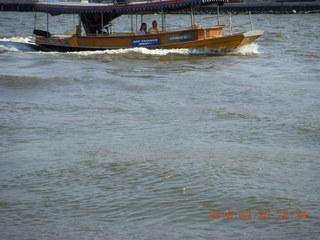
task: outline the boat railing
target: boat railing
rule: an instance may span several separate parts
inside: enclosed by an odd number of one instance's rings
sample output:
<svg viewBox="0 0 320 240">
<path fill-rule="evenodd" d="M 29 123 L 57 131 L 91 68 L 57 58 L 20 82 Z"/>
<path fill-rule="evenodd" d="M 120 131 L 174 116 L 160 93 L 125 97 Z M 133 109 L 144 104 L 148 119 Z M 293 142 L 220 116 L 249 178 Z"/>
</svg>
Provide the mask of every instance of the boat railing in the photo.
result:
<svg viewBox="0 0 320 240">
<path fill-rule="evenodd" d="M 217 20 L 216 24 L 211 22 L 215 19 L 211 17 L 204 18 L 201 20 L 205 23 L 204 24 L 203 28 L 202 26 L 200 27 L 206 32 L 209 30 L 207 29 L 213 27 L 225 26 L 227 30 L 228 28 L 229 30 L 229 35 L 233 35 L 236 32 L 235 29 L 242 29 L 242 30 L 249 26 L 252 31 L 253 29 L 253 23 L 252 18 L 251 11 L 250 11 L 242 13 L 236 14 L 220 15 L 219 13 L 217 16 Z M 240 24 L 234 25 L 234 18 L 243 16 L 248 14 L 249 18 L 249 22 L 244 19 L 240 19 L 243 21 L 236 21 L 237 23 L 240 22 Z M 225 18 L 227 17 L 228 19 Z M 205 36 L 206 38 L 206 33 Z"/>
<path fill-rule="evenodd" d="M 233 35 L 235 31 L 233 30 L 236 28 L 244 28 L 242 27 L 250 25 L 252 31 L 253 29 L 253 25 L 251 11 L 247 12 L 237 14 L 233 14 L 229 13 L 229 34 L 232 35 Z M 248 15 L 249 17 L 249 22 L 242 23 L 241 25 L 236 25 L 236 27 L 233 23 L 233 18 L 238 16 L 242 16 L 244 15 Z"/>
</svg>

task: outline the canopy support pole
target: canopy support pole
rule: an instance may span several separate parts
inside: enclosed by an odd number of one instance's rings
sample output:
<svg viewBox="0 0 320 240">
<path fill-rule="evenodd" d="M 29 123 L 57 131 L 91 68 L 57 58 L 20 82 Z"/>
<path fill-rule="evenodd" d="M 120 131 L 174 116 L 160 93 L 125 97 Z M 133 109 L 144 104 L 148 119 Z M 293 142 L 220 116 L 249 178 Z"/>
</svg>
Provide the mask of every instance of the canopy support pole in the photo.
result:
<svg viewBox="0 0 320 240">
<path fill-rule="evenodd" d="M 108 29 L 108 34 L 112 34 L 113 29 L 111 20 L 110 22 L 108 22 L 108 26 L 109 24 Z M 111 18 L 112 14 L 111 11 L 109 14 L 110 18 L 111 19 L 113 18 Z"/>
<path fill-rule="evenodd" d="M 36 29 L 37 19 L 37 12 L 35 10 L 34 21 L 34 29 Z"/>
<path fill-rule="evenodd" d="M 75 25 L 75 15 L 74 11 L 72 15 L 73 19 L 73 28 Z"/>
<path fill-rule="evenodd" d="M 103 12 L 101 12 L 101 34 L 103 34 L 104 26 Z"/>
<path fill-rule="evenodd" d="M 219 27 L 220 25 L 220 7 L 221 6 L 217 5 L 217 21 Z"/>
<path fill-rule="evenodd" d="M 47 12 L 47 32 L 49 32 L 49 14 Z"/>
<path fill-rule="evenodd" d="M 163 8 L 161 11 L 162 25 L 162 31 L 166 31 L 167 29 L 166 16 L 164 10 L 163 12 Z"/>
<path fill-rule="evenodd" d="M 138 30 L 138 14 L 136 14 L 136 18 L 135 27 L 135 31 L 137 34 Z"/>
<path fill-rule="evenodd" d="M 249 15 L 251 26 L 251 30 L 253 30 L 253 23 L 251 13 L 251 11 L 249 11 Z"/>
<path fill-rule="evenodd" d="M 230 35 L 233 35 L 233 26 L 232 19 L 232 15 L 233 14 L 229 13 L 229 29 Z"/>
<path fill-rule="evenodd" d="M 195 26 L 195 17 L 194 8 L 192 5 L 190 10 L 191 18 L 191 27 Z"/>
<path fill-rule="evenodd" d="M 78 26 L 79 26 L 76 32 L 76 34 L 77 34 L 81 35 L 82 31 L 81 32 L 82 26 L 81 16 L 82 15 L 78 14 Z"/>
</svg>

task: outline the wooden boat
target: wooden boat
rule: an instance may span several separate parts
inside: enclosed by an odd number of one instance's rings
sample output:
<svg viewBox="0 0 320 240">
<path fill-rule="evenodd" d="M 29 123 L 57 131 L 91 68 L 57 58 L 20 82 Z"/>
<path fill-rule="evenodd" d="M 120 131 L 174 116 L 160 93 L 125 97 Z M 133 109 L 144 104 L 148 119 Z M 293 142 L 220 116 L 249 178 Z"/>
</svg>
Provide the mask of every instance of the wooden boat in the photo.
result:
<svg viewBox="0 0 320 240">
<path fill-rule="evenodd" d="M 74 51 L 115 49 L 143 47 L 151 49 L 197 48 L 204 47 L 222 50 L 229 50 L 252 42 L 264 33 L 260 30 L 253 30 L 246 32 L 224 34 L 225 25 L 220 25 L 208 27 L 203 27 L 195 24 L 194 11 L 195 8 L 203 5 L 213 4 L 222 5 L 226 0 L 161 0 L 154 2 L 132 2 L 134 3 L 121 2 L 117 4 L 112 3 L 108 4 L 102 3 L 83 3 L 53 2 L 37 3 L 35 7 L 35 11 L 40 12 L 45 12 L 52 15 L 65 14 L 79 14 L 79 21 L 75 28 L 75 33 L 70 35 L 51 35 L 49 31 L 34 29 L 35 39 L 36 44 L 45 50 Z M 124 14 L 149 14 L 151 13 L 161 13 L 162 19 L 162 30 L 156 33 L 148 34 L 135 33 L 134 31 L 128 32 L 113 32 L 110 26 L 112 20 Z M 191 22 L 191 26 L 184 29 L 169 32 L 166 28 L 166 14 L 188 9 L 186 10 L 190 10 Z"/>
</svg>

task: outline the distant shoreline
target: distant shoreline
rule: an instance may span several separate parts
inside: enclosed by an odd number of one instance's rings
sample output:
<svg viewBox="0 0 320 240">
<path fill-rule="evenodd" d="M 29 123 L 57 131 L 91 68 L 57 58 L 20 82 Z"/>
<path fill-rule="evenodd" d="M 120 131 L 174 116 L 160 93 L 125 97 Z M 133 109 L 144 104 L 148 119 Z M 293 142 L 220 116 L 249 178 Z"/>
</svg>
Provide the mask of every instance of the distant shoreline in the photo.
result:
<svg viewBox="0 0 320 240">
<path fill-rule="evenodd" d="M 229 4 L 230 5 L 225 5 L 221 6 L 219 10 L 220 13 L 238 13 L 249 12 L 249 11 L 253 14 L 286 14 L 307 13 L 320 13 L 320 4 L 308 5 L 274 5 L 253 5 L 233 6 Z M 215 7 L 203 7 L 198 11 L 203 14 L 215 13 L 217 12 L 217 8 Z"/>
<path fill-rule="evenodd" d="M 303 5 L 305 4 L 297 5 L 298 4 L 291 5 L 285 4 L 287 5 L 256 5 L 258 4 L 250 5 L 241 5 L 239 4 L 235 5 L 227 4 L 220 7 L 219 10 L 220 13 L 236 13 L 249 12 L 249 11 L 253 14 L 282 14 L 305 13 L 320 13 L 320 4 L 313 4 Z M 35 6 L 34 4 L 29 4 L 7 3 L 0 3 L 0 11 L 26 12 L 34 12 Z M 200 14 L 210 14 L 218 12 L 216 7 L 203 7 L 199 9 L 198 8 L 197 13 Z M 186 13 L 189 11 L 183 11 L 180 13 Z"/>
</svg>

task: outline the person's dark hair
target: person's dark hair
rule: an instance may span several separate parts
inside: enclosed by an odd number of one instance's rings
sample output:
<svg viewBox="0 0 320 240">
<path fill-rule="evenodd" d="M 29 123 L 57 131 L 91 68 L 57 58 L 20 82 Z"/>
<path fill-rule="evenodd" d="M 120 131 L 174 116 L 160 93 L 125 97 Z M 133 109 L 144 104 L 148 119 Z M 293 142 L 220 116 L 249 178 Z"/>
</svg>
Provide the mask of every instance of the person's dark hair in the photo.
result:
<svg viewBox="0 0 320 240">
<path fill-rule="evenodd" d="M 146 23 L 142 23 L 140 29 L 141 32 L 143 30 L 143 26 L 145 26 L 146 28 L 147 24 Z"/>
</svg>

